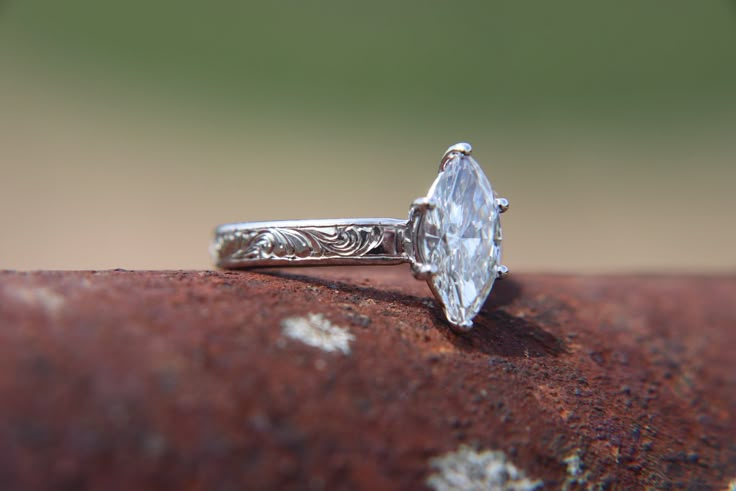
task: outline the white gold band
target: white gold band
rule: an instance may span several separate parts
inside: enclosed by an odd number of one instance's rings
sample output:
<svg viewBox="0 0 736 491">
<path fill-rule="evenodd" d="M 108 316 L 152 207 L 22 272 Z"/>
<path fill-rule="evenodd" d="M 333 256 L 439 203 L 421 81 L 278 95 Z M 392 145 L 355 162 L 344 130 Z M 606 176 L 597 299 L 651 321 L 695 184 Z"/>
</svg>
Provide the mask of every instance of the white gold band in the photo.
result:
<svg viewBox="0 0 736 491">
<path fill-rule="evenodd" d="M 411 262 L 406 252 L 407 220 L 377 218 L 367 219 L 301 220 L 235 223 L 220 226 L 216 230 L 211 252 L 217 265 L 224 268 L 241 268 L 279 266 L 388 264 Z"/>
</svg>

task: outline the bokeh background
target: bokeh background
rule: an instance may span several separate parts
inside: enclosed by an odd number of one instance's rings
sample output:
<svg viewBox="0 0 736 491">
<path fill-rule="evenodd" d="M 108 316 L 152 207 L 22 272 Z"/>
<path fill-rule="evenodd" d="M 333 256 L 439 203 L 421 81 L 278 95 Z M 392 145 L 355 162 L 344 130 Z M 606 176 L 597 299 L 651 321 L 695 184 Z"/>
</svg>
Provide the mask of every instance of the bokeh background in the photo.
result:
<svg viewBox="0 0 736 491">
<path fill-rule="evenodd" d="M 505 261 L 513 271 L 731 273 L 736 269 L 736 5 L 729 0 L 507 1 L 265 1 L 251 2 L 32 0 L 0 2 L 0 269 L 211 268 L 207 250 L 213 226 L 223 222 L 262 219 L 406 215 L 410 202 L 427 191 L 444 148 L 457 141 L 470 141 L 496 189 L 513 204 L 504 221 Z"/>
</svg>

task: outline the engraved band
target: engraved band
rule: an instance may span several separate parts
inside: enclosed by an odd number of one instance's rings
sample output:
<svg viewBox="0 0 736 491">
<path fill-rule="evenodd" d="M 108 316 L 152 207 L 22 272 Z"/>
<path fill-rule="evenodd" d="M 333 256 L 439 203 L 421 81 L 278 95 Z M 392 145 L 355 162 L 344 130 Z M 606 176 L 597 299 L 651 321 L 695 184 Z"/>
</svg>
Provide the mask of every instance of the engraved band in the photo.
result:
<svg viewBox="0 0 736 491">
<path fill-rule="evenodd" d="M 225 268 L 240 268 L 282 266 L 395 264 L 411 261 L 407 252 L 407 221 L 387 218 L 368 218 L 363 219 L 290 220 L 286 221 L 249 222 L 223 225 L 217 228 L 211 252 L 218 266 Z"/>
</svg>

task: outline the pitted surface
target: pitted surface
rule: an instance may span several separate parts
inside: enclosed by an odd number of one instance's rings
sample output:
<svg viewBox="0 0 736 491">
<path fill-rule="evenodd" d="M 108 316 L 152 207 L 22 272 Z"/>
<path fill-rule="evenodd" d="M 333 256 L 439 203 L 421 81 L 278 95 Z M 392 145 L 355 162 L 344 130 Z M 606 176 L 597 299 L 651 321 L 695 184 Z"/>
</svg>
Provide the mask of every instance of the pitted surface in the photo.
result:
<svg viewBox="0 0 736 491">
<path fill-rule="evenodd" d="M 465 447 L 504 453 L 517 469 L 551 489 L 623 488 L 724 489 L 736 475 L 736 278 L 729 277 L 591 277 L 519 275 L 498 283 L 470 333 L 458 334 L 449 328 L 425 284 L 413 280 L 406 266 L 394 267 L 304 269 L 278 273 L 224 272 L 0 272 L 0 479 L 3 489 L 209 489 L 425 489 L 432 460 Z M 284 334 L 284 320 L 311 316 L 319 316 L 326 333 L 350 335 L 349 350 L 329 352 Z"/>
</svg>

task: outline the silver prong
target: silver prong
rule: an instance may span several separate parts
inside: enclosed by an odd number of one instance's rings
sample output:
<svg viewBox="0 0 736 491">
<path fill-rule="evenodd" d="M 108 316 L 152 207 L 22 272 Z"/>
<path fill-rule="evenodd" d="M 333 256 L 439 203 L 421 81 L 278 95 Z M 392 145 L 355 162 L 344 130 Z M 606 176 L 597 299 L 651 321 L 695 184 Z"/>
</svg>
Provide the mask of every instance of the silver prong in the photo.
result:
<svg viewBox="0 0 736 491">
<path fill-rule="evenodd" d="M 459 324 L 451 323 L 451 324 L 454 329 L 459 332 L 466 332 L 471 330 L 473 326 L 473 324 L 472 320 L 469 320 Z"/>
<path fill-rule="evenodd" d="M 461 153 L 465 155 L 470 155 L 472 152 L 472 147 L 469 143 L 465 142 L 461 142 L 455 144 L 451 146 L 446 150 L 445 155 L 452 153 Z"/>
<path fill-rule="evenodd" d="M 411 270 L 414 277 L 419 280 L 427 280 L 431 278 L 437 271 L 436 266 L 428 264 L 418 263 L 411 263 Z"/>
<path fill-rule="evenodd" d="M 472 146 L 468 143 L 464 142 L 460 142 L 453 145 L 448 148 L 442 158 L 440 165 L 440 171 L 444 170 L 447 164 L 452 158 L 458 154 L 471 155 L 472 151 Z"/>
<path fill-rule="evenodd" d="M 411 206 L 412 211 L 425 211 L 434 209 L 436 206 L 436 202 L 427 197 L 422 197 L 414 200 Z"/>
<path fill-rule="evenodd" d="M 501 280 L 506 278 L 509 274 L 509 270 L 507 266 L 503 265 L 498 265 L 496 269 L 496 275 L 497 279 Z"/>
<path fill-rule="evenodd" d="M 500 213 L 504 213 L 508 210 L 510 205 L 509 201 L 505 198 L 496 198 L 495 202 L 498 209 Z"/>
</svg>

